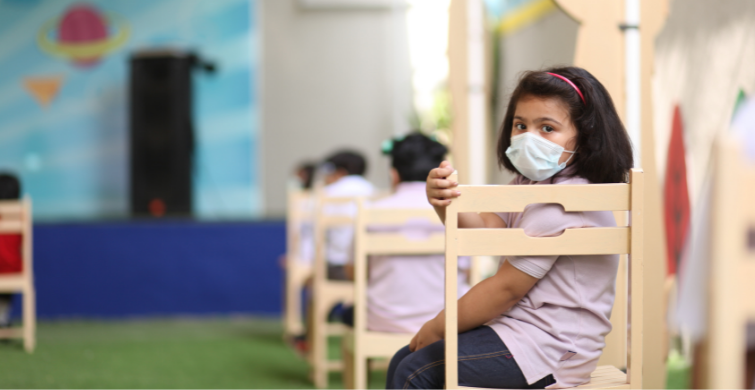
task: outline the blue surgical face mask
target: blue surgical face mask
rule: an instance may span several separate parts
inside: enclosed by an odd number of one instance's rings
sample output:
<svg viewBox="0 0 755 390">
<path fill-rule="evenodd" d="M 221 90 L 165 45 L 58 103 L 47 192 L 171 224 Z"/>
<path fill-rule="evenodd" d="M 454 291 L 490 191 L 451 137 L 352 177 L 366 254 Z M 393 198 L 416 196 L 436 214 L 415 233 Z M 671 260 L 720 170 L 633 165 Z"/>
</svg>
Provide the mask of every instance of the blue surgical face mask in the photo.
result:
<svg viewBox="0 0 755 390">
<path fill-rule="evenodd" d="M 566 151 L 564 147 L 547 140 L 540 136 L 528 132 L 511 138 L 511 145 L 506 151 L 507 156 L 517 170 L 523 175 L 533 181 L 541 181 L 551 177 L 566 167 L 566 165 L 576 151 Z M 573 154 L 563 163 L 559 164 L 559 160 L 563 152 Z"/>
</svg>

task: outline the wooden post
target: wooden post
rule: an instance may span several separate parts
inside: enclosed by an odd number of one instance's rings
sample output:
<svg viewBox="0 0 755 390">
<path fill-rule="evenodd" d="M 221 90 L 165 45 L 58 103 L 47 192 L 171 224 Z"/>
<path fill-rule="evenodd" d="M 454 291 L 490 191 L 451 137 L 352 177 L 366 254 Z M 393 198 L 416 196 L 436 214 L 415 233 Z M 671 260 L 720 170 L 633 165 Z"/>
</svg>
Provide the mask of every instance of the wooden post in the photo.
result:
<svg viewBox="0 0 755 390">
<path fill-rule="evenodd" d="M 457 364 L 446 364 L 445 371 L 445 389 L 454 389 L 458 388 L 458 362 L 456 358 L 458 355 L 458 291 L 457 281 L 458 275 L 458 263 L 456 239 L 456 234 L 458 230 L 457 207 L 455 202 L 451 202 L 453 203 L 447 207 L 445 223 L 446 240 L 445 257 L 445 309 L 445 349 L 446 363 L 452 356 Z M 458 181 L 458 173 L 453 173 L 448 180 Z"/>
<path fill-rule="evenodd" d="M 647 388 L 664 388 L 666 384 L 666 366 L 665 362 L 667 353 L 665 340 L 667 331 L 663 325 L 667 314 L 663 305 L 666 262 L 665 232 L 663 226 L 662 188 L 658 179 L 658 166 L 656 162 L 652 88 L 652 75 L 654 67 L 655 40 L 666 21 L 669 8 L 669 0 L 641 0 L 640 32 L 641 38 L 642 128 L 641 142 L 645 189 L 644 197 L 645 213 L 644 246 L 644 292 L 645 296 L 644 315 L 643 385 Z"/>
<path fill-rule="evenodd" d="M 468 112 L 467 91 L 469 82 L 468 77 L 468 63 L 467 59 L 468 53 L 467 34 L 468 26 L 467 11 L 468 7 L 467 0 L 451 0 L 449 11 L 449 30 L 448 47 L 449 69 L 449 87 L 451 98 L 452 119 L 451 128 L 452 133 L 451 140 L 451 146 L 452 164 L 462 177 L 469 178 L 469 167 Z"/>
</svg>

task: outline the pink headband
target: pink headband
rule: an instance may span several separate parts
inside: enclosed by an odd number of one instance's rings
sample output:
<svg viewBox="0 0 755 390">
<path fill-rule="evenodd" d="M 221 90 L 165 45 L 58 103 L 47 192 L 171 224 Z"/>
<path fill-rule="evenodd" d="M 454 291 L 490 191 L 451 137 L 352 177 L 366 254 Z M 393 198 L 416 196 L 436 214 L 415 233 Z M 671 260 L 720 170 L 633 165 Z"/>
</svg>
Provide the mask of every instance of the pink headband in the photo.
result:
<svg viewBox="0 0 755 390">
<path fill-rule="evenodd" d="M 573 87 L 580 97 L 584 104 L 586 104 L 585 98 L 584 97 L 582 93 L 576 85 L 571 81 L 565 77 L 558 74 L 547 72 L 548 74 L 556 77 L 568 83 L 569 85 Z"/>
</svg>

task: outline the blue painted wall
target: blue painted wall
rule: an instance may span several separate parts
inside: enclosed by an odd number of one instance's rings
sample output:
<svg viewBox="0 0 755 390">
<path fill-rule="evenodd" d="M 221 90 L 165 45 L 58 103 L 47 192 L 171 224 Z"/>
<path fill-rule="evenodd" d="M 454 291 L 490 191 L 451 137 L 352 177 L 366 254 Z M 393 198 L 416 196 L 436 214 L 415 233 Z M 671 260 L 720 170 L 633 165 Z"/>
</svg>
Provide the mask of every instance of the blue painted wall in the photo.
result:
<svg viewBox="0 0 755 390">
<path fill-rule="evenodd" d="M 202 220 L 255 218 L 262 212 L 259 172 L 255 163 L 258 150 L 258 97 L 255 90 L 258 80 L 258 28 L 253 0 L 0 0 L 0 170 L 11 170 L 21 175 L 25 191 L 35 202 L 35 218 L 42 221 L 91 220 L 126 217 L 128 213 L 128 57 L 134 50 L 159 47 L 194 49 L 220 67 L 216 75 L 197 74 L 195 78 L 195 116 L 197 145 L 195 165 L 195 214 Z M 61 21 L 74 5 L 92 6 L 107 26 L 108 36 L 96 63 L 89 66 L 79 66 L 71 49 L 61 39 Z M 41 104 L 27 86 L 28 81 L 58 79 L 61 87 L 48 104 Z M 116 39 L 122 32 L 128 35 L 121 43 Z"/>
<path fill-rule="evenodd" d="M 159 223 L 140 222 L 96 224 L 39 224 L 34 227 L 34 265 L 38 315 L 41 319 L 64 318 L 116 318 L 151 316 L 229 314 L 281 314 L 283 277 L 277 259 L 285 250 L 285 224 L 281 221 L 246 223 L 199 223 L 179 221 L 166 221 Z M 20 302 L 17 298 L 15 311 L 17 316 Z"/>
</svg>

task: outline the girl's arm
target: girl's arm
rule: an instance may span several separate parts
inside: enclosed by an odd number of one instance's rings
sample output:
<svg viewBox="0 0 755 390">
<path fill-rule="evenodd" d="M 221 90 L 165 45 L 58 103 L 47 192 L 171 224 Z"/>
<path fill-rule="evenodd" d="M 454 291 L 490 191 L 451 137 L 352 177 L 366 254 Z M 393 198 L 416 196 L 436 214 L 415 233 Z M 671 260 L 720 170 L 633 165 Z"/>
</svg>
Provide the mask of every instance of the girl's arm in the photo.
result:
<svg viewBox="0 0 755 390">
<path fill-rule="evenodd" d="M 514 267 L 507 261 L 500 267 L 495 275 L 482 281 L 467 292 L 458 302 L 458 332 L 462 333 L 473 329 L 484 324 L 507 311 L 523 298 L 536 283 L 538 279 L 527 274 Z M 410 344 L 410 350 L 415 351 L 442 339 L 445 333 L 445 312 L 441 311 L 435 318 L 427 322 L 414 337 Z"/>
<path fill-rule="evenodd" d="M 438 168 L 431 170 L 426 181 L 426 193 L 429 202 L 434 208 L 441 221 L 445 224 L 446 208 L 454 198 L 458 198 L 461 194 L 456 188 L 459 184 L 445 179 L 452 174 L 455 170 L 448 161 L 443 161 Z M 494 213 L 460 213 L 458 217 L 458 228 L 506 228 L 505 222 Z"/>
</svg>

